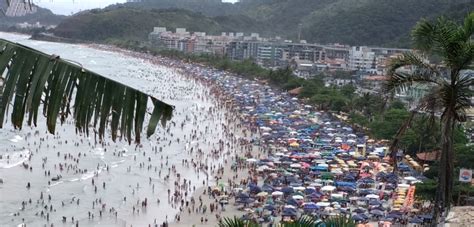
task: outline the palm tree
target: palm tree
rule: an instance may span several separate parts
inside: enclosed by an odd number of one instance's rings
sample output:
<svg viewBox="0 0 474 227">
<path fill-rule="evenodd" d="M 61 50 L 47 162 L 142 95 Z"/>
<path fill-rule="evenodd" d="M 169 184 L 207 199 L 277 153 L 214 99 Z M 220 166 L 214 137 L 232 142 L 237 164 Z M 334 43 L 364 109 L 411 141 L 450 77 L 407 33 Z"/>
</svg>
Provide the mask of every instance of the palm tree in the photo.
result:
<svg viewBox="0 0 474 227">
<path fill-rule="evenodd" d="M 22 45 L 5 40 L 0 38 L 0 77 L 5 82 L 1 88 L 0 107 L 0 128 L 2 128 L 7 110 L 11 108 L 11 122 L 15 128 L 21 129 L 26 115 L 28 126 L 37 125 L 40 105 L 46 118 L 48 131 L 54 134 L 58 117 L 62 124 L 70 114 L 74 117 L 76 130 L 82 133 L 89 134 L 89 127 L 92 123 L 94 129 L 98 125 L 98 138 L 103 139 L 106 126 L 110 123 L 112 139 L 125 137 L 130 144 L 133 139 L 139 143 L 147 108 L 148 98 L 152 101 L 154 108 L 147 129 L 147 137 L 153 134 L 159 121 L 164 125 L 172 116 L 173 107 L 142 92 L 85 69 L 80 66 L 64 60 L 58 56 L 46 54 Z M 75 110 L 71 114 L 71 106 Z"/>
<path fill-rule="evenodd" d="M 416 111 L 423 113 L 440 113 L 441 133 L 441 155 L 440 166 L 443 171 L 439 171 L 439 181 L 435 206 L 435 214 L 437 218 L 444 208 L 449 208 L 452 199 L 453 175 L 453 131 L 458 123 L 466 120 L 465 111 L 471 106 L 470 102 L 473 92 L 470 88 L 474 83 L 473 75 L 465 71 L 472 68 L 474 54 L 474 44 L 471 37 L 474 31 L 474 12 L 465 17 L 464 23 L 459 25 L 455 22 L 442 17 L 433 22 L 422 20 L 413 28 L 412 35 L 417 53 L 406 53 L 391 62 L 389 73 L 390 78 L 385 87 L 391 92 L 407 89 L 414 85 L 422 85 L 429 86 L 430 90 L 419 102 Z M 440 59 L 442 63 L 435 65 L 426 63 L 426 58 Z M 399 69 L 409 67 L 413 70 L 409 73 Z"/>
</svg>

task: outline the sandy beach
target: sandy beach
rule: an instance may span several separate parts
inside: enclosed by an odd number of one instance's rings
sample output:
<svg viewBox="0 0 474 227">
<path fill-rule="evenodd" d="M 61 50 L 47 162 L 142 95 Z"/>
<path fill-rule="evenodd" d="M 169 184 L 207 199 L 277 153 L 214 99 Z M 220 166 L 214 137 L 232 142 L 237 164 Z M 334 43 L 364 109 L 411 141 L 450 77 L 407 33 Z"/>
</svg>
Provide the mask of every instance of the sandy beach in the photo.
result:
<svg viewBox="0 0 474 227">
<path fill-rule="evenodd" d="M 385 226 L 389 223 L 425 222 L 431 220 L 428 208 L 414 204 L 414 183 L 419 181 L 417 173 L 408 163 L 415 162 L 409 157 L 403 157 L 399 166 L 405 177 L 399 177 L 392 174 L 385 147 L 330 115 L 304 103 L 296 97 L 261 82 L 242 78 L 237 75 L 200 65 L 102 45 L 75 45 L 29 41 L 23 37 L 12 35 L 13 39 L 53 53 L 65 53 L 62 57 L 84 62 L 84 66 L 116 80 L 128 84 L 175 106 L 173 120 L 140 145 L 130 145 L 126 142 L 98 141 L 92 133 L 88 136 L 74 134 L 73 122 L 66 122 L 56 135 L 44 134 L 44 125 L 19 131 L 8 128 L 1 131 L 0 175 L 4 182 L 0 187 L 0 225 L 15 226 L 21 224 L 28 226 L 216 226 L 221 218 L 235 216 L 270 225 L 283 220 L 293 220 L 302 215 L 309 215 L 320 221 L 335 216 L 345 216 L 367 226 Z"/>
</svg>

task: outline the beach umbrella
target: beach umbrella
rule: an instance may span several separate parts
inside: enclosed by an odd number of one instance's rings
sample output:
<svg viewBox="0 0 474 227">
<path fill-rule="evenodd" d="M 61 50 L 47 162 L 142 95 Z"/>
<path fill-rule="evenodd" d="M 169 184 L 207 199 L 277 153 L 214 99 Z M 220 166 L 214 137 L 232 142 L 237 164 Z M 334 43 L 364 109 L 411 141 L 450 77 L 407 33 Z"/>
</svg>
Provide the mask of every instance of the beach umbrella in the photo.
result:
<svg viewBox="0 0 474 227">
<path fill-rule="evenodd" d="M 412 176 L 406 176 L 408 177 L 404 177 L 404 180 L 410 181 L 414 181 L 418 180 L 418 179 Z"/>
<path fill-rule="evenodd" d="M 356 208 L 354 211 L 354 212 L 359 213 L 364 213 L 367 211 L 365 209 L 361 208 Z"/>
<path fill-rule="evenodd" d="M 259 166 L 256 170 L 260 172 L 262 172 L 266 170 L 271 169 L 266 165 L 261 165 L 263 166 Z"/>
<path fill-rule="evenodd" d="M 411 186 L 407 184 L 398 184 L 397 186 L 400 188 L 408 188 Z"/>
<path fill-rule="evenodd" d="M 259 197 L 265 197 L 269 194 L 268 193 L 263 191 L 261 192 L 260 192 L 256 195 Z"/>
<path fill-rule="evenodd" d="M 331 185 L 327 185 L 325 186 L 324 186 L 320 189 L 323 191 L 332 191 L 336 189 L 337 188 Z"/>
<path fill-rule="evenodd" d="M 330 203 L 328 202 L 319 202 L 315 204 L 320 207 L 325 207 L 330 206 Z"/>
<path fill-rule="evenodd" d="M 379 199 L 379 196 L 374 194 L 368 194 L 367 196 L 366 194 L 366 198 L 371 199 Z"/>
<path fill-rule="evenodd" d="M 297 163 L 294 163 L 289 166 L 292 168 L 301 168 L 302 167 L 301 164 Z"/>
<path fill-rule="evenodd" d="M 284 187 L 284 189 L 283 187 L 281 191 L 288 194 L 291 193 L 295 192 L 294 191 L 292 187 Z"/>
<path fill-rule="evenodd" d="M 409 223 L 420 224 L 424 222 L 424 220 L 418 217 L 415 217 L 411 219 L 410 218 Z"/>
<path fill-rule="evenodd" d="M 301 186 L 296 186 L 298 187 L 293 187 L 294 190 L 298 191 L 302 191 L 306 189 L 305 187 Z"/>
<path fill-rule="evenodd" d="M 274 196 L 282 196 L 284 193 L 280 191 L 274 191 L 274 193 L 273 191 L 271 195 Z"/>
<path fill-rule="evenodd" d="M 433 215 L 429 214 L 422 214 L 424 215 L 419 215 L 419 217 L 427 220 L 431 220 L 433 217 Z"/>
<path fill-rule="evenodd" d="M 263 192 L 264 191 L 270 193 L 273 191 L 274 191 L 274 190 L 272 186 L 268 184 L 264 184 L 261 188 Z"/>
<path fill-rule="evenodd" d="M 253 163 L 257 162 L 257 159 L 251 158 L 247 159 L 246 161 L 250 163 Z"/>
<path fill-rule="evenodd" d="M 260 187 L 254 184 L 251 184 L 248 186 L 251 193 L 258 193 L 262 191 Z"/>
<path fill-rule="evenodd" d="M 304 192 L 306 193 L 304 194 L 310 194 L 317 191 L 315 189 L 314 187 L 307 187 Z"/>
<path fill-rule="evenodd" d="M 379 216 L 384 216 L 384 212 L 380 210 L 374 209 L 375 210 L 371 210 L 370 213 L 371 214 Z"/>
<path fill-rule="evenodd" d="M 264 206 L 263 209 L 266 210 L 272 211 L 276 209 L 277 208 L 273 205 L 268 204 Z"/>
<path fill-rule="evenodd" d="M 297 206 L 298 206 L 298 203 L 295 199 L 291 198 L 287 200 L 286 203 L 290 205 Z"/>
<path fill-rule="evenodd" d="M 307 209 L 312 210 L 320 208 L 315 204 L 317 203 L 311 202 L 307 202 L 309 203 L 304 203 L 303 205 L 304 209 Z"/>
<path fill-rule="evenodd" d="M 395 213 L 391 213 L 387 215 L 386 218 L 399 219 L 400 219 L 403 217 L 399 214 Z"/>
<path fill-rule="evenodd" d="M 366 220 L 362 215 L 356 214 L 357 215 L 353 215 L 352 218 L 353 220 L 358 222 L 361 221 L 365 221 Z"/>
<path fill-rule="evenodd" d="M 303 196 L 299 195 L 296 195 L 292 196 L 293 199 L 298 200 L 302 200 L 305 198 Z"/>
<path fill-rule="evenodd" d="M 369 201 L 369 205 L 374 206 L 379 206 L 383 204 L 379 201 L 374 199 L 373 199 Z"/>
</svg>

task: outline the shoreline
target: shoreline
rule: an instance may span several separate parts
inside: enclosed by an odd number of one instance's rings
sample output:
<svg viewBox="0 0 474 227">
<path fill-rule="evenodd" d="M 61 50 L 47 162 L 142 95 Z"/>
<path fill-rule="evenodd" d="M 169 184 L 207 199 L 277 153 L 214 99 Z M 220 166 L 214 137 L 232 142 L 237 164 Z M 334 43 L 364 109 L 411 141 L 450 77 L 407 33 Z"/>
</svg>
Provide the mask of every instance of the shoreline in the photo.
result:
<svg viewBox="0 0 474 227">
<path fill-rule="evenodd" d="M 197 188 L 190 196 L 202 198 L 202 204 L 208 207 L 213 202 L 218 207 L 218 199 L 209 195 L 207 188 L 212 188 L 216 187 L 218 182 L 224 182 L 250 180 L 249 169 L 245 166 L 239 170 L 237 175 L 232 169 L 232 161 L 234 156 L 243 156 L 247 153 L 252 153 L 251 158 L 257 158 L 262 157 L 263 153 L 259 146 L 251 144 L 251 151 L 245 151 L 245 147 L 240 147 L 232 154 L 224 154 L 228 157 L 231 156 L 232 160 L 227 160 L 224 164 L 222 173 L 212 175 L 213 179 L 219 178 L 215 185 L 208 185 Z M 181 216 L 180 221 L 176 220 L 169 222 L 170 226 L 180 226 L 184 227 L 193 226 L 197 227 L 202 226 L 217 226 L 221 217 L 233 218 L 234 216 L 239 217 L 246 212 L 237 210 L 235 205 L 230 200 L 224 210 L 216 208 L 214 212 L 207 211 L 203 213 L 182 211 L 177 214 Z M 169 68 L 176 71 L 183 76 L 196 82 L 202 82 L 203 78 L 198 78 L 194 76 L 186 75 L 186 71 L 178 66 L 170 65 L 154 62 L 153 57 L 156 60 L 181 61 L 159 56 L 154 56 L 150 54 L 133 51 L 109 45 L 95 44 L 83 44 L 89 47 L 105 51 L 109 51 L 144 60 L 151 64 Z M 235 127 L 234 133 L 237 133 L 237 137 L 248 139 L 249 136 L 260 139 L 259 133 L 247 135 L 251 128 L 246 125 L 239 126 L 243 123 L 239 120 L 239 122 L 232 122 L 231 127 Z M 237 113 L 238 120 L 244 117 L 240 113 L 235 111 L 231 106 L 224 109 L 229 113 Z M 214 97 L 218 102 L 231 99 L 231 97 L 225 96 L 224 98 Z M 222 91 L 222 88 L 215 84 L 211 84 L 209 89 L 215 88 Z M 203 68 L 212 69 L 207 66 L 198 66 Z M 229 72 L 225 72 L 234 76 L 238 76 Z M 200 221 L 203 217 L 204 223 Z"/>
</svg>

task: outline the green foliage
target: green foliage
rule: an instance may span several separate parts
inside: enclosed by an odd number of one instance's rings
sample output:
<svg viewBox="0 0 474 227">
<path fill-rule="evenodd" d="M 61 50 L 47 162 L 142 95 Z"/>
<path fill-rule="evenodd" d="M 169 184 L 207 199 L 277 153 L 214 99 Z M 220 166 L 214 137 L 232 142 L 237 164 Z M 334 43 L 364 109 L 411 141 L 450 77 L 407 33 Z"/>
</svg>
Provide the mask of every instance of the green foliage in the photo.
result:
<svg viewBox="0 0 474 227">
<path fill-rule="evenodd" d="M 227 217 L 220 221 L 218 224 L 219 227 L 256 227 L 260 226 L 256 223 L 252 221 L 247 220 L 243 220 L 234 216 L 233 218 L 229 218 Z"/>
<path fill-rule="evenodd" d="M 346 85 L 345 85 L 340 88 L 341 93 L 344 97 L 349 99 L 350 98 L 354 96 L 354 92 L 356 91 L 356 87 L 350 84 Z"/>
<path fill-rule="evenodd" d="M 417 105 L 416 111 L 428 113 L 442 113 L 440 120 L 441 127 L 440 144 L 441 152 L 439 166 L 442 171 L 438 171 L 439 175 L 437 179 L 438 185 L 435 206 L 435 217 L 438 218 L 442 208 L 450 206 L 453 198 L 454 174 L 454 159 L 457 124 L 466 120 L 466 110 L 471 107 L 470 102 L 473 92 L 470 87 L 474 82 L 474 78 L 470 75 L 462 74 L 463 70 L 471 69 L 474 58 L 474 44 L 471 39 L 474 32 L 474 13 L 470 12 L 466 17 L 463 23 L 458 23 L 454 20 L 441 17 L 434 21 L 422 20 L 418 22 L 412 32 L 414 46 L 420 51 L 416 53 L 405 53 L 398 58 L 391 60 L 388 71 L 390 77 L 386 85 L 387 92 L 393 92 L 402 89 L 409 89 L 415 85 L 423 85 L 429 87 L 430 91 L 424 95 Z M 442 65 L 427 64 L 424 60 L 426 56 L 433 56 L 442 61 Z M 408 67 L 417 69 L 411 72 L 403 72 L 398 69 Z"/>
<path fill-rule="evenodd" d="M 98 126 L 99 139 L 103 138 L 107 124 L 110 124 L 112 140 L 115 141 L 120 131 L 120 138 L 124 137 L 130 144 L 133 139 L 139 144 L 147 106 L 148 98 L 152 98 L 154 109 L 148 128 L 148 137 L 154 132 L 159 119 L 163 124 L 171 118 L 173 107 L 135 89 L 107 78 L 61 59 L 9 41 L 0 39 L 0 75 L 5 81 L 2 91 L 2 97 L 0 105 L 0 129 L 3 125 L 7 110 L 11 104 L 11 122 L 16 129 L 21 129 L 26 116 L 28 117 L 27 122 L 29 126 L 36 125 L 40 107 L 43 107 L 43 114 L 46 118 L 47 130 L 54 135 L 58 118 L 62 124 L 72 113 L 77 131 L 89 135 L 89 125 Z M 132 140 L 132 133 L 136 135 Z"/>
<path fill-rule="evenodd" d="M 390 108 L 395 109 L 406 109 L 405 104 L 401 101 L 399 100 L 395 100 L 390 104 Z"/>
<path fill-rule="evenodd" d="M 382 119 L 382 116 L 378 116 L 370 125 L 371 130 L 371 134 L 377 139 L 392 139 L 397 132 L 400 126 L 407 120 L 409 116 L 409 112 L 405 110 L 401 109 L 390 109 L 384 113 Z"/>
<path fill-rule="evenodd" d="M 335 217 L 331 217 L 325 220 L 324 221 L 325 227 L 356 227 L 357 225 L 353 219 L 349 217 L 343 216 L 339 216 Z"/>
<path fill-rule="evenodd" d="M 437 185 L 438 185 L 437 181 L 432 179 L 427 179 L 429 180 L 426 180 L 422 183 L 418 183 L 414 186 L 416 186 L 415 195 L 418 199 L 422 200 L 433 201 L 435 200 Z"/>
<path fill-rule="evenodd" d="M 467 0 L 454 0 L 450 1 L 442 0 L 425 1 L 413 0 L 272 0 L 246 1 L 235 4 L 222 3 L 218 1 L 170 0 L 161 0 L 110 6 L 103 10 L 94 10 L 77 14 L 63 21 L 55 31 L 56 35 L 77 39 L 101 41 L 107 38 L 123 38 L 145 40 L 148 34 L 154 26 L 164 26 L 169 28 L 184 27 L 191 31 L 201 31 L 213 34 L 217 34 L 221 32 L 258 32 L 264 36 L 281 36 L 287 39 L 297 39 L 300 23 L 303 29 L 302 38 L 311 42 L 324 43 L 341 43 L 355 45 L 377 45 L 409 47 L 408 33 L 420 18 L 431 18 L 441 15 L 455 15 L 459 17 L 466 14 L 474 9 L 473 5 Z"/>
<path fill-rule="evenodd" d="M 474 145 L 468 145 L 461 143 L 455 145 L 454 150 L 455 148 L 455 165 L 460 168 L 463 168 L 474 169 Z"/>
<path fill-rule="evenodd" d="M 322 221 L 318 221 L 314 218 L 310 216 L 302 216 L 297 219 L 293 221 L 287 222 L 282 222 L 281 225 L 283 227 L 338 227 L 355 227 L 356 223 L 350 218 L 345 216 L 339 216 L 331 217 Z M 225 218 L 219 222 L 219 227 L 255 227 L 260 225 L 252 221 L 245 220 L 245 221 L 241 219 L 234 216 L 233 218 Z"/>
</svg>

